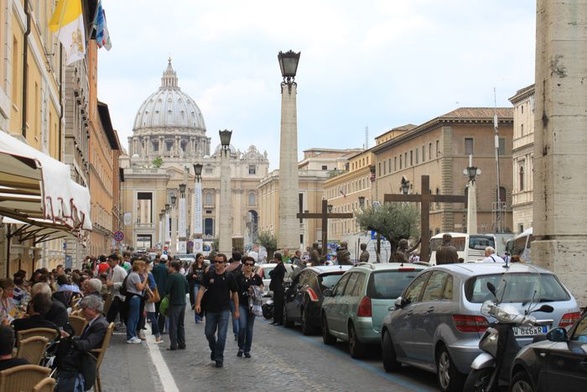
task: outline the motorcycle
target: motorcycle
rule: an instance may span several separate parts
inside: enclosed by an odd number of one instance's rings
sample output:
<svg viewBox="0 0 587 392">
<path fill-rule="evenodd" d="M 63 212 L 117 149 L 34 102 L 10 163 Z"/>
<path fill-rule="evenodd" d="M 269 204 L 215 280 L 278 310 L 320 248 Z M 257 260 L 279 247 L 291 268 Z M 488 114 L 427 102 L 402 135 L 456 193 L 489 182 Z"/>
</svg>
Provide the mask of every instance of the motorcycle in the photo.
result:
<svg viewBox="0 0 587 392">
<path fill-rule="evenodd" d="M 544 304 L 540 307 L 532 309 L 530 305 L 524 316 L 513 305 L 498 303 L 495 286 L 489 281 L 487 287 L 496 300 L 486 300 L 481 307 L 481 314 L 495 318 L 496 322 L 491 323 L 479 342 L 479 347 L 483 352 L 479 354 L 471 364 L 471 369 L 466 380 L 463 391 L 468 392 L 486 392 L 497 391 L 500 386 L 509 385 L 509 374 L 513 360 L 521 348 L 514 335 L 514 327 L 527 326 L 536 326 L 540 325 L 531 313 L 539 311 L 549 313 L 554 311 L 552 306 Z"/>
</svg>

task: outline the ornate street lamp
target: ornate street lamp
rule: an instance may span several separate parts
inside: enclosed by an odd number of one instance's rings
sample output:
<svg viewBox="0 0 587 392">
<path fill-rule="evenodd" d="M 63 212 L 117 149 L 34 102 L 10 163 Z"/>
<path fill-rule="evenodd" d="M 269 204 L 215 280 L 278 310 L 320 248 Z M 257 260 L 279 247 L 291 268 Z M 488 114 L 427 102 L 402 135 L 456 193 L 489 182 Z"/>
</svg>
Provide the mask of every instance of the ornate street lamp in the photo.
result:
<svg viewBox="0 0 587 392">
<path fill-rule="evenodd" d="M 197 182 L 201 181 L 201 176 L 203 168 L 203 165 L 201 164 L 194 164 L 193 166 L 194 168 L 195 178 Z"/>
<path fill-rule="evenodd" d="M 364 196 L 359 196 L 358 198 L 359 202 L 359 206 L 362 210 L 364 208 L 365 204 L 365 198 Z"/>
<path fill-rule="evenodd" d="M 298 211 L 299 193 L 298 152 L 297 123 L 297 105 L 296 101 L 297 87 L 295 80 L 301 52 L 296 53 L 291 50 L 287 52 L 279 52 L 278 59 L 283 80 L 281 86 L 282 103 L 281 108 L 280 147 L 279 178 L 279 198 L 277 240 L 277 246 L 281 249 L 287 248 L 296 249 L 300 247 L 300 233 L 296 215 Z"/>
<path fill-rule="evenodd" d="M 193 233 L 194 252 L 203 250 L 202 229 L 202 179 L 201 175 L 202 175 L 203 166 L 201 163 L 193 164 L 195 176 L 194 193 L 192 209 L 192 223 Z"/>
<path fill-rule="evenodd" d="M 405 195 L 409 193 L 410 185 L 410 181 L 406 179 L 406 178 L 402 176 L 401 185 L 401 189 L 400 187 L 402 194 L 404 194 Z"/>
<path fill-rule="evenodd" d="M 230 143 L 232 131 L 226 130 L 219 132 L 222 147 L 221 154 L 220 202 L 219 209 L 220 216 L 219 229 L 219 251 L 225 254 L 232 254 L 232 221 L 230 183 L 230 164 L 229 160 L 230 156 Z"/>
<path fill-rule="evenodd" d="M 469 180 L 467 188 L 467 234 L 477 234 L 477 216 L 476 193 L 476 176 L 481 175 L 481 170 L 474 166 L 472 160 L 472 155 L 469 155 L 469 166 L 463 170 L 463 174 L 468 177 Z"/>
<path fill-rule="evenodd" d="M 178 221 L 178 253 L 187 253 L 186 242 L 186 236 L 187 238 L 186 229 L 186 197 L 185 199 L 186 184 L 182 182 L 179 186 L 180 198 L 179 198 Z"/>
</svg>

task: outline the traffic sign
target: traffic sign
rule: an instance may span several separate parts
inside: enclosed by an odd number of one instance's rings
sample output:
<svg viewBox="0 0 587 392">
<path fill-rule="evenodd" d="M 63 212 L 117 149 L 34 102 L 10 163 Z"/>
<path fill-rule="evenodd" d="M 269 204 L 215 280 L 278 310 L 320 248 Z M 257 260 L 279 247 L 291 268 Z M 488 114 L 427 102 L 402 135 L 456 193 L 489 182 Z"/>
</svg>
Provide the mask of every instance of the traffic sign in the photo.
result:
<svg viewBox="0 0 587 392">
<path fill-rule="evenodd" d="M 115 233 L 114 231 L 113 237 L 115 241 L 120 242 L 124 240 L 124 233 L 121 231 L 116 231 Z"/>
</svg>

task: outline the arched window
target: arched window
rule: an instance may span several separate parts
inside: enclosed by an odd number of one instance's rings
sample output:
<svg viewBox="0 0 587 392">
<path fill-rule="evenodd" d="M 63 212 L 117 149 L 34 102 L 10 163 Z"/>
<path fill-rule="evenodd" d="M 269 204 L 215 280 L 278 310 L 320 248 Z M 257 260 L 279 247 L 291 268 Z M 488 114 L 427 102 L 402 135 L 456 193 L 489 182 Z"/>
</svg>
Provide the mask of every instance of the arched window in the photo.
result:
<svg viewBox="0 0 587 392">
<path fill-rule="evenodd" d="M 250 192 L 248 196 L 248 205 L 251 206 L 255 206 L 256 204 L 256 196 L 254 192 Z"/>
<path fill-rule="evenodd" d="M 524 190 L 524 166 L 522 165 L 520 165 L 519 172 L 519 190 L 522 191 Z"/>
</svg>

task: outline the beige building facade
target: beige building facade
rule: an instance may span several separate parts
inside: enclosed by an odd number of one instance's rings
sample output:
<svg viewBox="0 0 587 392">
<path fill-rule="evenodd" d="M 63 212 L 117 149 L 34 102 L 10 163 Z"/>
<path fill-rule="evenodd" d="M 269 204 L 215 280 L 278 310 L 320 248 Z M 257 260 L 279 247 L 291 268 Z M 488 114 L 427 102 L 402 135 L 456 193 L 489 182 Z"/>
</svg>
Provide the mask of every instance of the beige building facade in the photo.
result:
<svg viewBox="0 0 587 392">
<path fill-rule="evenodd" d="M 330 178 L 348 170 L 348 158 L 355 155 L 362 149 L 331 149 L 313 148 L 304 151 L 304 158 L 298 163 L 299 185 L 298 203 L 300 212 L 320 213 L 322 208 L 322 201 L 325 196 L 324 183 Z M 275 170 L 262 179 L 258 187 L 261 211 L 259 225 L 259 231 L 275 235 L 278 229 L 279 171 Z M 299 223 L 299 247 L 303 250 L 315 243 L 322 243 L 322 221 L 318 219 L 301 219 Z"/>
<path fill-rule="evenodd" d="M 519 90 L 510 100 L 513 106 L 514 122 L 512 148 L 513 172 L 512 201 L 512 214 L 514 232 L 518 234 L 533 226 L 534 156 L 534 84 Z"/>
<path fill-rule="evenodd" d="M 193 253 L 193 241 L 197 238 L 212 243 L 218 241 L 220 217 L 221 145 L 211 150 L 211 139 L 207 134 L 204 118 L 195 101 L 180 89 L 178 78 L 169 58 L 167 67 L 163 73 L 160 87 L 142 103 L 135 118 L 132 136 L 128 138 L 129 152 L 120 156 L 120 167 L 123 173 L 123 181 L 121 185 L 121 211 L 124 239 L 117 246 L 139 250 L 166 250 L 171 253 Z M 261 153 L 252 145 L 242 152 L 231 145 L 229 157 L 230 175 L 231 220 L 230 225 L 234 244 L 243 244 L 247 248 L 255 242 L 258 235 L 260 210 L 258 184 L 268 173 L 269 162 L 266 153 Z M 194 233 L 195 192 L 195 179 L 194 164 L 203 164 L 201 179 L 201 233 Z M 181 195 L 180 184 L 185 184 L 185 193 Z"/>
</svg>

